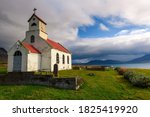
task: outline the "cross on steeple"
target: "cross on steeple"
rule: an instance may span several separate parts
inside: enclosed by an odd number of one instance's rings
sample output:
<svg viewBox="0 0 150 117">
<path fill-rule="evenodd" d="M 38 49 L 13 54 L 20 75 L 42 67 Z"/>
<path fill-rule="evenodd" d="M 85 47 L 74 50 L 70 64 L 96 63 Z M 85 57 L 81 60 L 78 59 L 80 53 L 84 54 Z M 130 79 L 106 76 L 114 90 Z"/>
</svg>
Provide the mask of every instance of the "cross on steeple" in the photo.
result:
<svg viewBox="0 0 150 117">
<path fill-rule="evenodd" d="M 33 10 L 35 15 L 36 14 L 36 10 L 38 9 L 34 8 Z"/>
</svg>

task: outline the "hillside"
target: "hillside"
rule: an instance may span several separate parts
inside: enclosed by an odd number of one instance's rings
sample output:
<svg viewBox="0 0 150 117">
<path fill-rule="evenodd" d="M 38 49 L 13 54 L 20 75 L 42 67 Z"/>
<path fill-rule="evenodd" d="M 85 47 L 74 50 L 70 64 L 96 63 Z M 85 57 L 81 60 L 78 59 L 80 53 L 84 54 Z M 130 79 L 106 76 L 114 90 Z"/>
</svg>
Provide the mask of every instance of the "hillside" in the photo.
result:
<svg viewBox="0 0 150 117">
<path fill-rule="evenodd" d="M 4 48 L 0 48 L 0 63 L 7 63 L 7 52 Z"/>
<path fill-rule="evenodd" d="M 88 65 L 99 65 L 112 64 L 120 64 L 124 62 L 113 60 L 91 60 L 93 61 L 88 61 L 90 62 L 84 64 Z"/>
<path fill-rule="evenodd" d="M 77 64 L 88 65 L 103 65 L 116 64 L 124 64 L 128 63 L 126 64 L 131 63 L 129 64 L 136 63 L 150 63 L 150 54 L 146 54 L 148 55 L 145 55 L 141 57 L 128 61 L 124 62 L 123 61 L 111 60 L 93 60 L 86 63 L 79 63 Z"/>
<path fill-rule="evenodd" d="M 134 59 L 128 62 L 131 63 L 150 63 L 150 54 L 146 54 L 148 55 L 145 55 L 142 57 Z"/>
</svg>

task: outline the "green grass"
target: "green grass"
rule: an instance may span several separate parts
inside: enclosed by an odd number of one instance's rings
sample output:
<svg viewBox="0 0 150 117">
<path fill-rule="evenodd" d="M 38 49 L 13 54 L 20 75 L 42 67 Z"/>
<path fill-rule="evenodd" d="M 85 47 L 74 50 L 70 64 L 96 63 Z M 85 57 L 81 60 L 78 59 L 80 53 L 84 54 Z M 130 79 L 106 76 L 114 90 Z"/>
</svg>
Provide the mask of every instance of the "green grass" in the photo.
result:
<svg viewBox="0 0 150 117">
<path fill-rule="evenodd" d="M 67 77 L 68 76 L 79 76 L 83 78 L 84 78 L 85 83 L 83 84 L 79 90 L 73 90 L 57 89 L 49 87 L 41 86 L 25 85 L 27 86 L 7 86 L 9 85 L 0 86 L 0 99 L 27 99 L 37 99 L 54 100 L 58 99 L 63 100 L 84 100 L 108 100 L 106 99 L 113 100 L 124 100 L 128 99 L 132 100 L 139 99 L 150 99 L 150 88 L 145 89 L 136 87 L 131 84 L 125 79 L 121 76 L 117 74 L 117 72 L 113 70 L 107 71 L 98 71 L 78 70 L 67 70 L 65 71 L 60 71 L 59 75 Z M 93 73 L 96 75 L 94 76 L 88 76 L 89 73 Z"/>
<path fill-rule="evenodd" d="M 144 73 L 145 75 L 149 75 L 150 77 L 150 69 L 140 69 L 136 68 L 138 69 L 130 69 L 140 73 Z"/>
<path fill-rule="evenodd" d="M 6 67 L 0 67 L 0 74 L 5 74 L 7 70 Z"/>
</svg>

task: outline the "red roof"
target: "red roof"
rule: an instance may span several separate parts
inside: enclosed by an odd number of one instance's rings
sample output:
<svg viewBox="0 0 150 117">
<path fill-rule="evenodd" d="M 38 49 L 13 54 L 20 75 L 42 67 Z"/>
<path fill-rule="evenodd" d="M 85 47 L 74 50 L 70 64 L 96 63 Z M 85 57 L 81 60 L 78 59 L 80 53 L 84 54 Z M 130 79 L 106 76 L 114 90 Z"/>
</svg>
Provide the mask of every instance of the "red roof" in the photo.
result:
<svg viewBox="0 0 150 117">
<path fill-rule="evenodd" d="M 49 39 L 46 40 L 46 41 L 51 47 L 60 51 L 67 52 L 65 53 L 70 53 L 70 51 L 68 50 L 59 43 L 53 41 Z"/>
<path fill-rule="evenodd" d="M 24 42 L 22 43 L 24 47 L 32 53 L 36 53 L 41 54 L 41 52 L 33 46 L 27 43 Z"/>
<path fill-rule="evenodd" d="M 47 25 L 44 21 L 35 14 L 34 14 L 29 18 L 28 23 L 32 18 L 34 16 L 46 25 Z"/>
</svg>

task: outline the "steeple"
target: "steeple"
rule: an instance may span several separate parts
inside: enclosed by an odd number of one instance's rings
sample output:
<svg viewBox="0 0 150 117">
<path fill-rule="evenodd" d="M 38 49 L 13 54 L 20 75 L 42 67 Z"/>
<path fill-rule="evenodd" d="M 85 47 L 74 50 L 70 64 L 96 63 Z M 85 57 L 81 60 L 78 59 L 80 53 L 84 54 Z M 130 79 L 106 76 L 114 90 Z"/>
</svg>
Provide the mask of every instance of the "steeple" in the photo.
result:
<svg viewBox="0 0 150 117">
<path fill-rule="evenodd" d="M 37 9 L 35 8 L 34 7 L 33 12 L 34 12 L 32 16 L 30 17 L 28 21 L 29 25 L 29 30 L 28 30 L 26 35 L 27 37 L 30 33 L 30 36 L 32 32 L 32 36 L 33 35 L 37 34 L 35 35 L 40 34 L 38 35 L 44 39 L 47 39 L 48 37 L 46 31 L 46 25 L 48 25 L 44 22 L 46 21 L 44 21 L 36 15 L 36 13 Z"/>
</svg>

